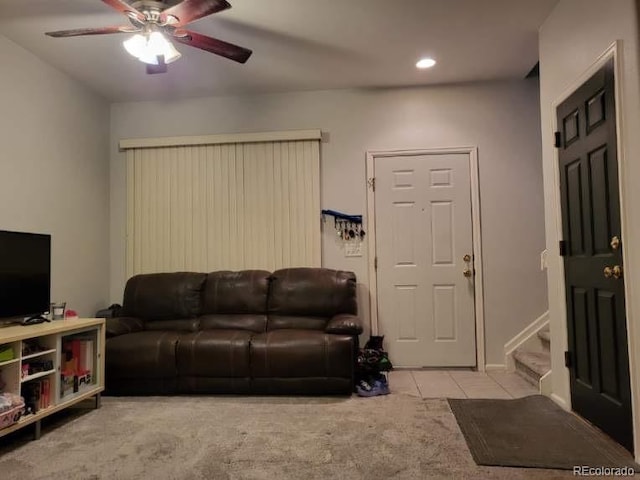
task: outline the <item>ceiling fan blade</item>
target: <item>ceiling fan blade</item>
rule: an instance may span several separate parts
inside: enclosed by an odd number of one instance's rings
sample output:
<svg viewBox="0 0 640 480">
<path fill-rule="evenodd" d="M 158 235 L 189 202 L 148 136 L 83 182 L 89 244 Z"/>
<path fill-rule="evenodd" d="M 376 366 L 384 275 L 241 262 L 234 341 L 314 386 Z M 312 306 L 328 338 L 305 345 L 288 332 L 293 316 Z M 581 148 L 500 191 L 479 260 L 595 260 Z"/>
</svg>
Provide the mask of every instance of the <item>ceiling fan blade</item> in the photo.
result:
<svg viewBox="0 0 640 480">
<path fill-rule="evenodd" d="M 139 11 L 133 7 L 123 0 L 101 0 L 105 3 L 115 9 L 126 15 L 136 17 L 138 20 L 143 21 L 145 20 L 145 16 Z"/>
<path fill-rule="evenodd" d="M 161 15 L 161 20 L 166 21 L 168 16 L 176 17 L 177 22 L 169 23 L 173 26 L 178 27 L 184 26 L 194 21 L 217 12 L 231 8 L 231 5 L 225 0 L 183 0 L 182 2 L 163 11 Z"/>
<path fill-rule="evenodd" d="M 49 36 L 58 38 L 63 37 L 68 37 L 92 35 L 112 34 L 121 33 L 130 33 L 134 31 L 132 28 L 128 27 L 113 26 L 111 27 L 89 28 L 66 30 L 50 32 L 44 33 Z"/>
<path fill-rule="evenodd" d="M 240 63 L 245 63 L 252 54 L 251 50 L 191 31 L 181 30 L 176 32 L 177 35 L 172 38 L 178 42 L 222 56 Z"/>
</svg>

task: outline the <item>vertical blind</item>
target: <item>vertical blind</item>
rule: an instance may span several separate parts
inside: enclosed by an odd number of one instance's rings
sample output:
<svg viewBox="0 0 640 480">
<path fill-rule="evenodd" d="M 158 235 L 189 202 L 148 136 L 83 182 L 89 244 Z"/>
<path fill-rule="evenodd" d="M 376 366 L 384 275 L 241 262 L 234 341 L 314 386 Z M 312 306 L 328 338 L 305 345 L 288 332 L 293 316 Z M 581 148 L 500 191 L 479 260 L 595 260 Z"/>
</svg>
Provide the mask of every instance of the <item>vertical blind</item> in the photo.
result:
<svg viewBox="0 0 640 480">
<path fill-rule="evenodd" d="M 128 277 L 141 273 L 176 271 L 203 271 L 253 269 L 273 270 L 293 266 L 320 266 L 320 204 L 319 139 L 286 141 L 270 141 L 136 148 L 127 149 L 127 227 L 126 268 Z"/>
</svg>

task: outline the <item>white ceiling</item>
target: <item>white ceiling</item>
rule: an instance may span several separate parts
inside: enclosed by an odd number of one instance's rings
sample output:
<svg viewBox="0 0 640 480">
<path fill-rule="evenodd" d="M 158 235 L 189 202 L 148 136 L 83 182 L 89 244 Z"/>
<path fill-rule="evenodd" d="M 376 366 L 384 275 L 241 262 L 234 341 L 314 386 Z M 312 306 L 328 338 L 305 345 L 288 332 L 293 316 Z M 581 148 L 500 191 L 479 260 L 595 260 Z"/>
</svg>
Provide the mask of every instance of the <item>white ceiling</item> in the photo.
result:
<svg viewBox="0 0 640 480">
<path fill-rule="evenodd" d="M 229 0 L 234 8 L 194 22 L 188 28 L 253 50 L 253 57 L 244 65 L 177 43 L 183 55 L 165 74 L 146 75 L 144 65 L 128 55 L 120 44 L 128 35 L 106 35 L 56 39 L 43 35 L 46 31 L 127 24 L 126 18 L 99 0 L 0 0 L 0 33 L 98 92 L 111 101 L 147 100 L 164 98 L 360 87 L 385 87 L 453 83 L 500 79 L 523 78 L 537 62 L 537 30 L 559 0 Z M 439 62 L 432 70 L 418 71 L 414 63 L 422 56 L 432 56 Z"/>
</svg>

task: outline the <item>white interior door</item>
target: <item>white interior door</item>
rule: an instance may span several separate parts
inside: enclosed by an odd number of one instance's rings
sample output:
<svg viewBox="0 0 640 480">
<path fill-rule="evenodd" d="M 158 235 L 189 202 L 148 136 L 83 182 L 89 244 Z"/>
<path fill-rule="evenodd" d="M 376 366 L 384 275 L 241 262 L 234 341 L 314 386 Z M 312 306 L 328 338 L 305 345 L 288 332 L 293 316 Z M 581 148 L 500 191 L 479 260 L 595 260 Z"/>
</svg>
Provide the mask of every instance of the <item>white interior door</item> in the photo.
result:
<svg viewBox="0 0 640 480">
<path fill-rule="evenodd" d="M 470 159 L 467 153 L 434 153 L 375 158 L 375 210 L 379 333 L 385 336 L 385 344 L 394 365 L 409 367 L 459 367 L 476 365 L 473 253 L 471 204 Z"/>
</svg>

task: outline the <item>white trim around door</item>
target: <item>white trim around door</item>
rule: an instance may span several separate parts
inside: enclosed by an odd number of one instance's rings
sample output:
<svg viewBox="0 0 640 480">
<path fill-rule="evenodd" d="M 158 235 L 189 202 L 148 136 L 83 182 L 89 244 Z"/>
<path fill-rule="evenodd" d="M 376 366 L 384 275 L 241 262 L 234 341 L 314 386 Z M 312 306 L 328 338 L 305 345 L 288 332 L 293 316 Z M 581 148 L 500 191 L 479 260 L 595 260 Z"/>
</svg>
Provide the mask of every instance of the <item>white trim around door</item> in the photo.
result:
<svg viewBox="0 0 640 480">
<path fill-rule="evenodd" d="M 367 151 L 366 156 L 367 193 L 368 271 L 369 278 L 371 334 L 376 335 L 378 331 L 377 285 L 376 266 L 375 189 L 375 158 L 388 157 L 443 154 L 469 154 L 469 169 L 470 167 L 473 244 L 474 265 L 475 273 L 475 290 L 474 294 L 476 331 L 476 365 L 478 371 L 485 372 L 485 351 L 483 277 L 481 239 L 480 204 L 478 164 L 477 147 L 451 147 L 447 148 L 409 150 L 397 150 Z"/>
</svg>

